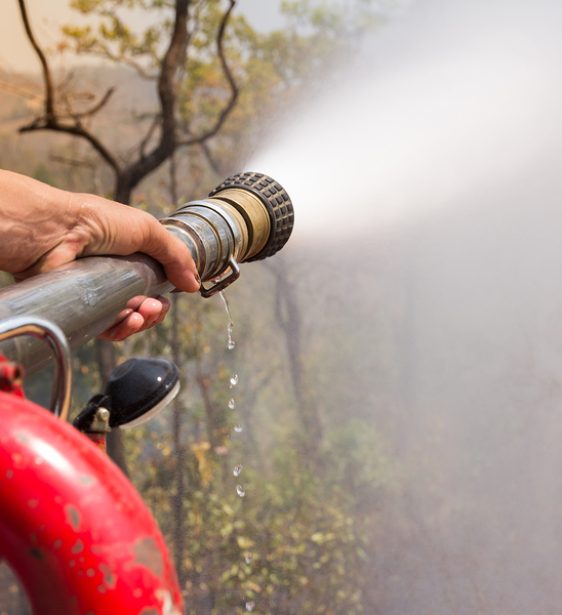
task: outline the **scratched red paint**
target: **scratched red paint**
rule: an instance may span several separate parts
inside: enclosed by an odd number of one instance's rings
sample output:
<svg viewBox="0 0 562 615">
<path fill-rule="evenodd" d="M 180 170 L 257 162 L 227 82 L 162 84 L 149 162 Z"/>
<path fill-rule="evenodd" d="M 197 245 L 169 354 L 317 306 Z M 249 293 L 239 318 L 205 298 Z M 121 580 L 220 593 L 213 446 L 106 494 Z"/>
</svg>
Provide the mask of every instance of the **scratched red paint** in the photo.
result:
<svg viewBox="0 0 562 615">
<path fill-rule="evenodd" d="M 99 615 L 107 613 L 177 615 L 184 612 L 174 570 L 161 534 L 151 514 L 135 489 L 113 463 L 93 444 L 69 425 L 61 422 L 44 409 L 11 395 L 0 393 L 0 422 L 3 432 L 0 448 L 0 557 L 7 560 L 24 584 L 36 615 Z"/>
</svg>

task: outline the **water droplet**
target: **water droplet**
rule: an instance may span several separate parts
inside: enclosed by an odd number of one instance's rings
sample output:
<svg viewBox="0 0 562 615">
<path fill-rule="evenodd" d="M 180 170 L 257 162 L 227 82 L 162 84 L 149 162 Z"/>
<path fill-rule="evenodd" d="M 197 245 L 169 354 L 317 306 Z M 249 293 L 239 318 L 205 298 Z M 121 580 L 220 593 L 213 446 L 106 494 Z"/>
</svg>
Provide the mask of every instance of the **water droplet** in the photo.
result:
<svg viewBox="0 0 562 615">
<path fill-rule="evenodd" d="M 240 475 L 242 471 L 243 467 L 240 463 L 233 468 L 233 476 L 236 477 L 240 476 Z"/>
<path fill-rule="evenodd" d="M 233 332 L 234 324 L 231 320 L 227 327 L 227 349 L 229 350 L 233 350 L 236 344 L 233 338 Z"/>
<path fill-rule="evenodd" d="M 227 405 L 230 410 L 234 410 L 235 406 L 236 406 L 234 398 L 230 398 Z"/>
<path fill-rule="evenodd" d="M 235 342 L 232 336 L 234 325 L 228 301 L 224 293 L 220 292 L 219 294 L 224 305 L 228 318 L 229 322 L 227 328 L 227 350 L 233 350 L 235 346 Z"/>
<path fill-rule="evenodd" d="M 237 433 L 241 433 L 243 430 L 243 426 L 238 424 L 234 426 L 234 431 Z"/>
<path fill-rule="evenodd" d="M 253 559 L 253 558 L 252 554 L 248 553 L 247 552 L 244 556 L 244 560 L 247 565 L 249 565 L 252 563 Z"/>
<path fill-rule="evenodd" d="M 245 608 L 247 612 L 251 612 L 254 610 L 255 606 L 255 602 L 253 601 L 246 601 L 245 606 Z"/>
<path fill-rule="evenodd" d="M 242 498 L 244 497 L 246 493 L 245 490 L 242 485 L 237 485 L 236 488 L 236 492 L 238 496 Z"/>
<path fill-rule="evenodd" d="M 230 377 L 230 383 L 229 388 L 234 388 L 238 383 L 238 375 L 239 374 L 235 373 Z"/>
</svg>

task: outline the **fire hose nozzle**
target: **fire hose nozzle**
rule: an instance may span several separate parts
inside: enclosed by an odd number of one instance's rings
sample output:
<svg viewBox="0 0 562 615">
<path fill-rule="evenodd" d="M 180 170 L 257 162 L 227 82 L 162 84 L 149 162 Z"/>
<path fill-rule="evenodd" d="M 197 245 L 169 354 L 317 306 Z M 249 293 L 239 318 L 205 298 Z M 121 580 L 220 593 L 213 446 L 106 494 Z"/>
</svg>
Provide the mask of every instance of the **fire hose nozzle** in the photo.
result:
<svg viewBox="0 0 562 615">
<path fill-rule="evenodd" d="M 202 280 L 211 285 L 202 285 L 203 296 L 213 295 L 235 280 L 239 274 L 238 263 L 266 258 L 281 249 L 291 234 L 294 217 L 292 203 L 286 191 L 273 179 L 263 174 L 247 172 L 231 176 L 211 192 L 209 197 L 183 205 L 171 216 L 162 220 L 163 224 L 190 249 Z M 88 257 L 79 259 L 55 271 L 39 275 L 0 290 L 0 322 L 17 316 L 36 317 L 58 326 L 73 349 L 79 347 L 112 325 L 129 300 L 138 296 L 157 296 L 174 288 L 166 279 L 162 267 L 154 260 L 142 253 L 126 257 Z M 32 338 L 22 336 L 0 342 L 0 353 L 21 364 L 30 372 L 42 366 L 49 357 L 48 347 Z"/>
<path fill-rule="evenodd" d="M 212 191 L 208 198 L 190 202 L 182 206 L 171 216 L 160 221 L 188 246 L 197 265 L 202 281 L 214 281 L 211 287 L 201 286 L 202 295 L 208 297 L 225 288 L 239 276 L 238 263 L 263 259 L 274 254 L 284 246 L 292 231 L 294 219 L 293 207 L 289 196 L 283 187 L 268 175 L 252 172 L 244 172 L 229 177 Z"/>
</svg>

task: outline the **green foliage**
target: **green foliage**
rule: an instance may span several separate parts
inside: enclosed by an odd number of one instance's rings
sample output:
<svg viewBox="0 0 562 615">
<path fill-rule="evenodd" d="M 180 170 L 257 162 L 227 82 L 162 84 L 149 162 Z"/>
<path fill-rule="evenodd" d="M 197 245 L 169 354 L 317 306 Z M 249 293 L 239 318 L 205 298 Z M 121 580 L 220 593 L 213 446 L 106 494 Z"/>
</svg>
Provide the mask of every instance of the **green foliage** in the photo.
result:
<svg viewBox="0 0 562 615">
<path fill-rule="evenodd" d="M 136 484 L 158 519 L 170 546 L 174 550 L 174 502 L 177 495 L 177 471 L 181 473 L 186 486 L 182 521 L 186 545 L 182 560 L 187 613 L 194 615 L 244 613 L 243 601 L 255 602 L 257 612 L 270 615 L 312 613 L 367 613 L 364 596 L 378 500 L 393 482 L 393 470 L 377 430 L 358 420 L 342 421 L 343 406 L 325 437 L 320 466 L 312 467 L 298 425 L 295 403 L 285 379 L 281 346 L 275 338 L 265 345 L 259 340 L 280 334 L 266 301 L 258 313 L 253 305 L 256 292 L 265 298 L 270 281 L 265 270 L 257 269 L 245 285 L 248 293 L 236 292 L 236 360 L 225 349 L 226 319 L 219 301 L 203 302 L 197 297 L 183 297 L 180 308 L 183 388 L 180 400 L 182 410 L 181 451 L 175 450 L 170 411 L 136 432 L 127 442 L 132 467 L 143 469 L 134 473 Z M 162 351 L 169 355 L 167 322 L 164 327 L 130 341 L 140 350 L 144 343 L 156 354 Z M 254 384 L 265 376 L 270 368 L 276 376 L 260 392 L 260 422 L 249 413 Z M 207 373 L 213 412 L 206 412 L 196 374 Z M 239 390 L 228 389 L 228 380 L 234 369 L 240 376 Z M 233 413 L 227 407 L 227 399 L 233 394 L 240 408 Z M 242 420 L 245 429 L 242 435 L 232 432 L 234 423 Z M 240 477 L 233 477 L 232 468 L 240 461 L 244 466 Z M 245 498 L 236 495 L 236 484 L 244 486 Z M 252 342 L 261 349 L 257 357 Z M 319 356 L 317 370 L 323 367 Z"/>
<path fill-rule="evenodd" d="M 58 48 L 63 51 L 70 49 L 80 55 L 94 56 L 135 70 L 145 79 L 155 80 L 171 33 L 174 3 L 167 0 L 70 0 L 70 6 L 80 13 L 83 21 L 79 24 L 74 23 L 63 25 L 62 30 L 63 38 Z M 150 19 L 142 21 L 151 25 L 136 27 L 140 13 L 150 14 Z"/>
<path fill-rule="evenodd" d="M 213 481 L 206 486 L 202 476 L 201 464 L 192 446 L 183 463 L 191 487 L 186 497 L 185 528 L 188 544 L 183 564 L 187 573 L 186 589 L 188 613 L 196 615 L 207 612 L 215 614 L 242 613 L 242 599 L 255 602 L 261 614 L 335 613 L 364 614 L 362 603 L 362 573 L 369 546 L 361 520 L 351 513 L 353 496 L 345 490 L 331 485 L 329 480 L 319 480 L 303 470 L 303 462 L 294 454 L 288 461 L 285 444 L 284 460 L 268 478 L 256 470 L 244 470 L 245 499 L 241 500 L 234 493 L 235 482 L 221 467 L 221 460 L 216 455 L 209 461 L 213 469 Z M 151 504 L 173 548 L 170 520 L 172 510 L 169 495 L 170 472 L 173 466 L 172 451 L 160 433 L 154 444 L 158 452 L 150 464 L 151 478 L 145 475 L 141 491 Z M 209 603 L 215 605 L 210 611 L 204 607 Z"/>
</svg>

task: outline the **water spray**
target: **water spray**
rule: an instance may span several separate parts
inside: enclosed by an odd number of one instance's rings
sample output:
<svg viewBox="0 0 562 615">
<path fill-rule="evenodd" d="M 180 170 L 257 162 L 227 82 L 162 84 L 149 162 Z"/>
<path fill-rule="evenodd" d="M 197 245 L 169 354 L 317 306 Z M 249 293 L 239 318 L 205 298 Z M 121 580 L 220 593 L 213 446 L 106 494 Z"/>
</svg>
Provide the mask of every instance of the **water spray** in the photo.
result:
<svg viewBox="0 0 562 615">
<path fill-rule="evenodd" d="M 239 263 L 267 258 L 284 246 L 292 232 L 294 216 L 292 203 L 285 189 L 270 177 L 259 173 L 247 172 L 231 176 L 213 190 L 207 198 L 187 203 L 161 222 L 189 248 L 202 281 L 201 294 L 206 298 L 224 289 L 240 276 Z M 0 291 L 0 322 L 22 316 L 39 318 L 58 327 L 72 348 L 79 347 L 111 326 L 129 300 L 137 296 L 158 296 L 173 289 L 159 264 L 146 255 L 136 254 L 128 257 L 89 257 L 78 260 L 55 271 L 39 275 Z M 28 372 L 41 367 L 49 357 L 49 347 L 31 335 L 8 339 L 9 334 L 0 332 L 0 353 L 25 366 Z"/>
</svg>

